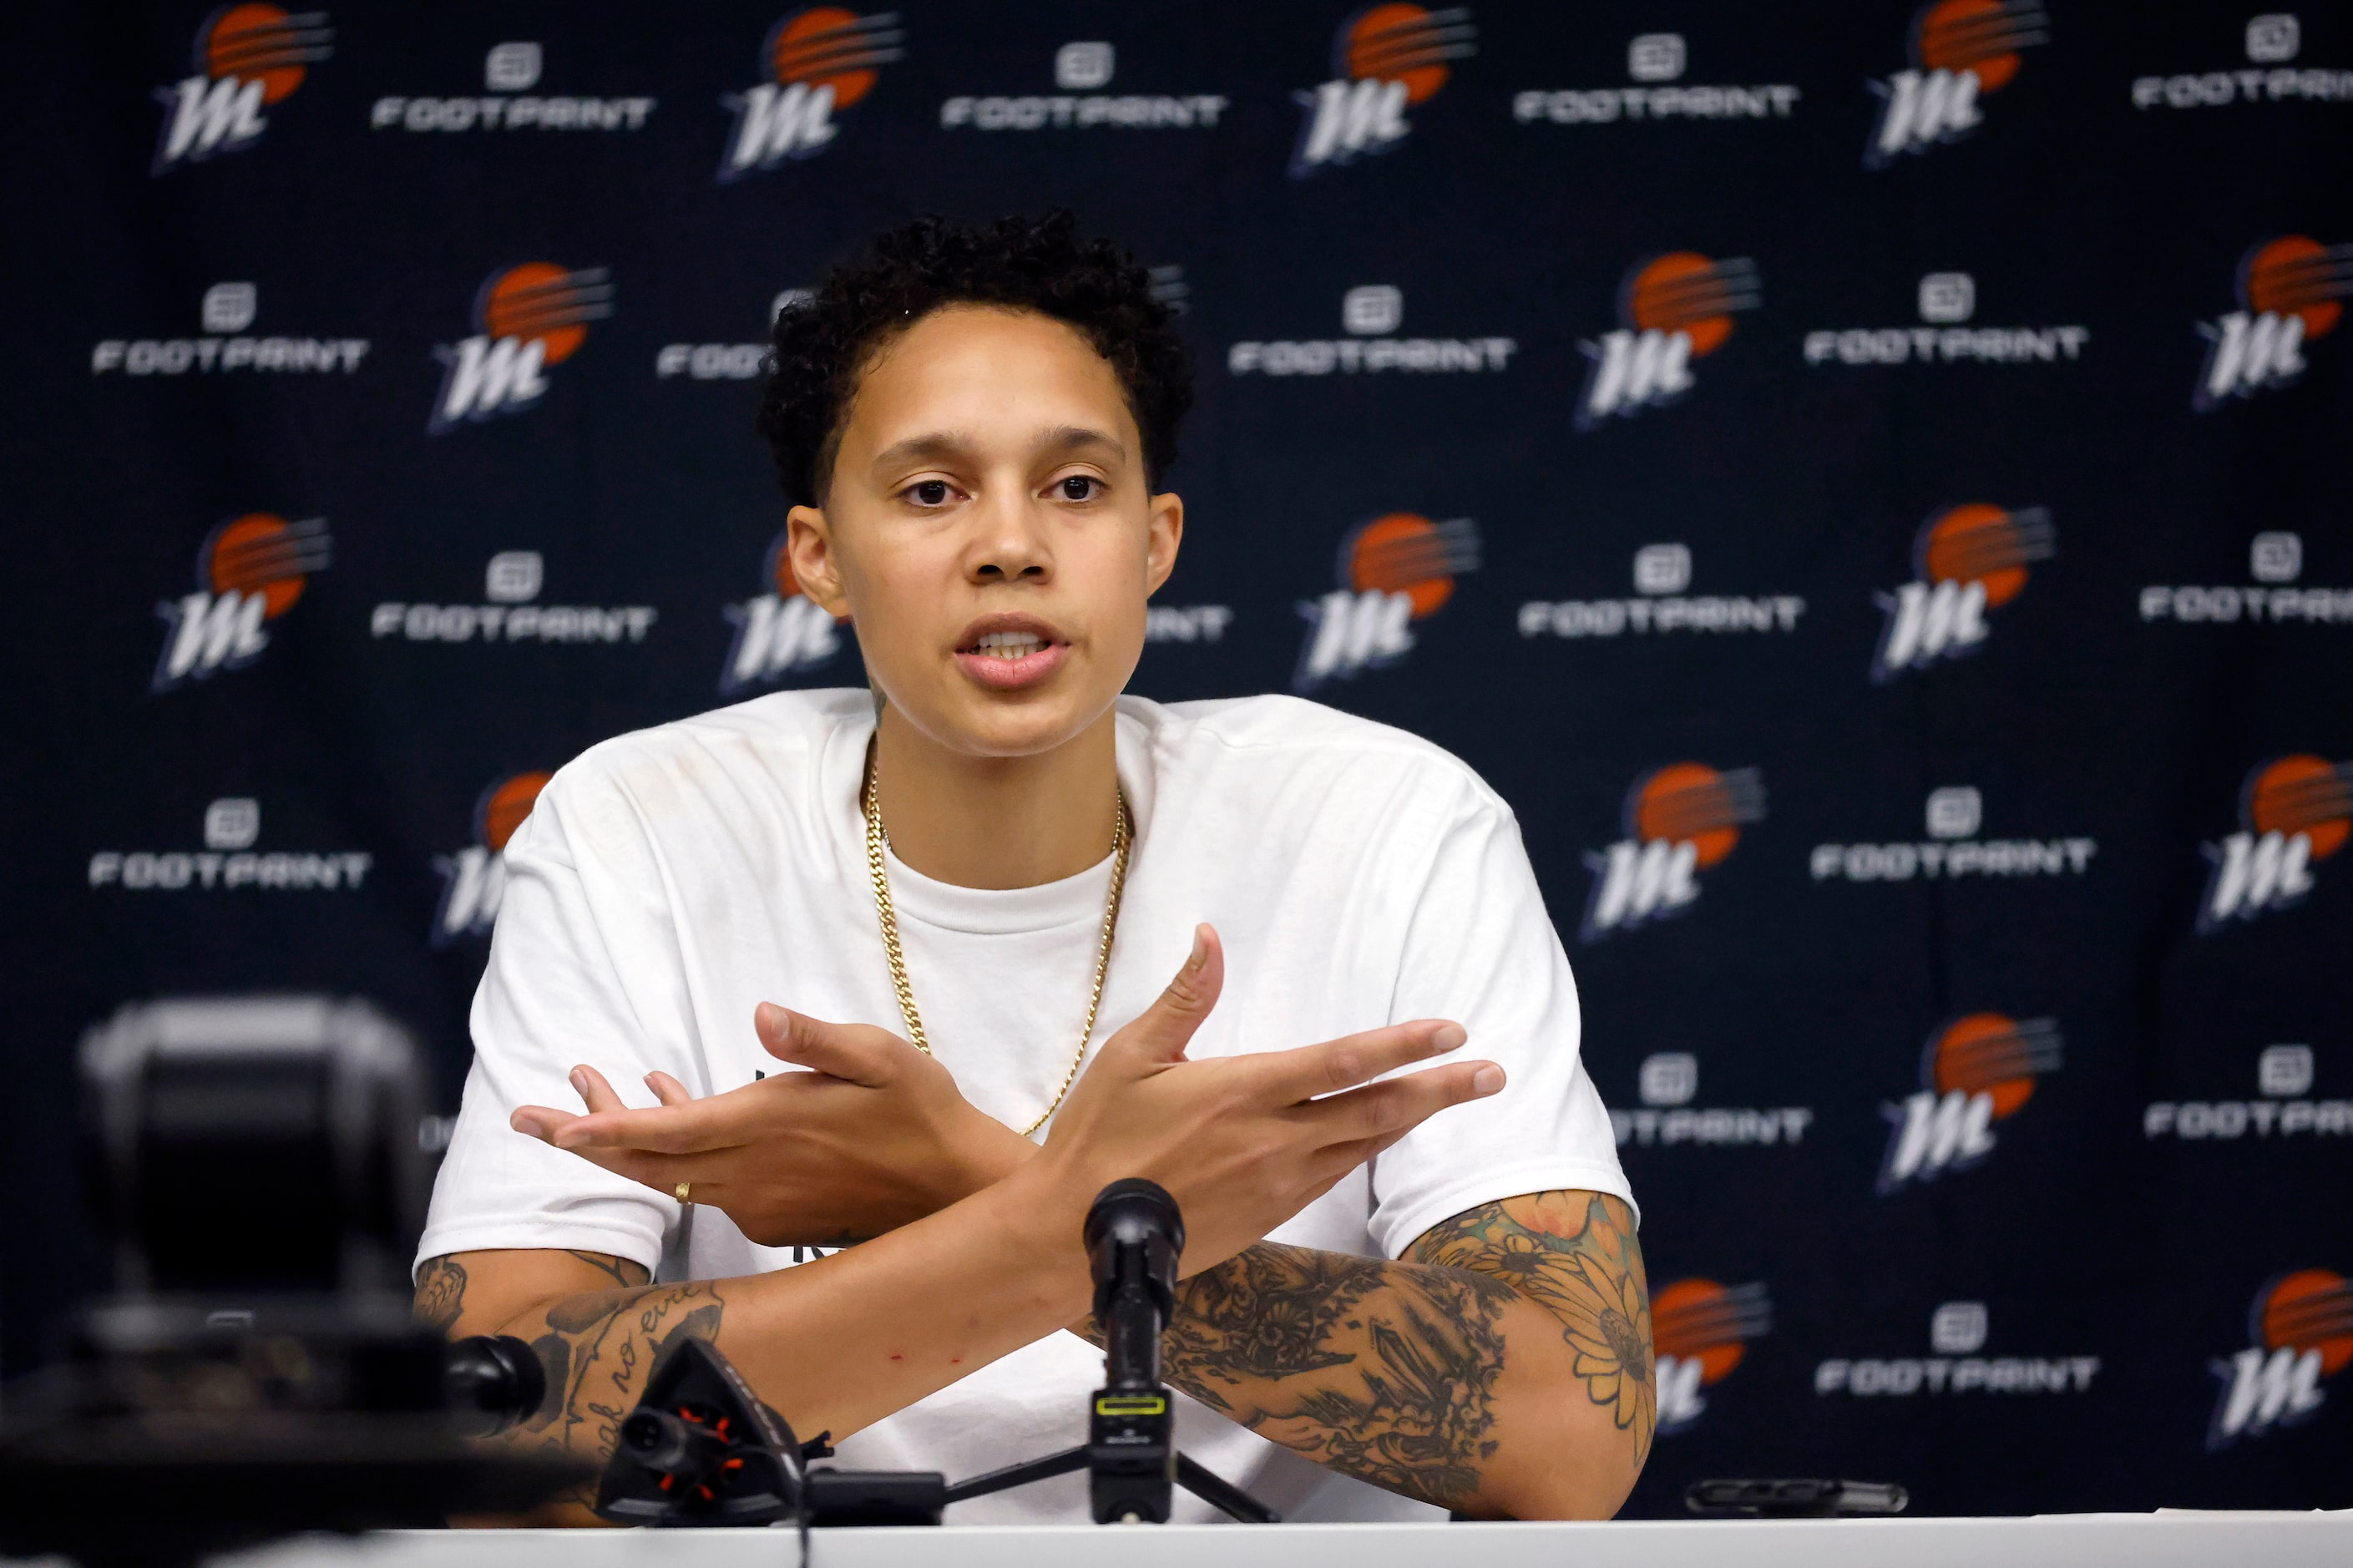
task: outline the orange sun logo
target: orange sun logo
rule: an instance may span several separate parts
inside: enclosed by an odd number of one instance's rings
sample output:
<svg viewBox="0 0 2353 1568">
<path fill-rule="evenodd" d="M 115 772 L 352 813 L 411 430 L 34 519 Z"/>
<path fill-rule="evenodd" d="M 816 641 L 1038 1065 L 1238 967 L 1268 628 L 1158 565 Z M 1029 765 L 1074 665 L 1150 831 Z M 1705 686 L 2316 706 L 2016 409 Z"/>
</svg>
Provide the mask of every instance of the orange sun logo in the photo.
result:
<svg viewBox="0 0 2353 1568">
<path fill-rule="evenodd" d="M 1924 1064 L 1924 1086 L 1940 1095 L 1955 1092 L 1989 1097 L 1993 1121 L 2004 1120 L 2023 1107 L 2034 1092 L 2037 1074 L 2054 1070 L 2061 1065 L 2062 1048 L 2055 1024 L 2050 1019 L 2018 1021 L 1999 1013 L 1968 1014 L 1947 1026 L 1928 1045 Z"/>
</svg>

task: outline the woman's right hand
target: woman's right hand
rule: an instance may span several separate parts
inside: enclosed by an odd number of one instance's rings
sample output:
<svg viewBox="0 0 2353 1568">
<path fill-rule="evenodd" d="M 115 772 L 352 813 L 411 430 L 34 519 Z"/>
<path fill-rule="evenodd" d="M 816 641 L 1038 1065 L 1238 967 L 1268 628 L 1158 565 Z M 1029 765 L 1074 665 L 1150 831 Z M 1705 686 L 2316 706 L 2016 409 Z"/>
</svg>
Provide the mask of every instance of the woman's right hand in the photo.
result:
<svg viewBox="0 0 2353 1568">
<path fill-rule="evenodd" d="M 1316 1045 L 1199 1061 L 1187 1060 L 1184 1048 L 1217 1003 L 1223 981 L 1222 952 L 1215 931 L 1197 926 L 1193 952 L 1173 982 L 1150 1008 L 1107 1040 L 1056 1117 L 1039 1159 L 1059 1186 L 1088 1201 L 1103 1186 L 1124 1177 L 1147 1177 L 1170 1191 L 1183 1211 L 1187 1238 L 1180 1268 L 1188 1276 L 1223 1261 L 1290 1219 L 1351 1171 L 1434 1113 L 1503 1089 L 1504 1070 L 1492 1061 L 1452 1062 L 1374 1084 L 1383 1073 L 1458 1049 L 1468 1038 L 1461 1024 L 1425 1019 L 1370 1030 Z"/>
</svg>

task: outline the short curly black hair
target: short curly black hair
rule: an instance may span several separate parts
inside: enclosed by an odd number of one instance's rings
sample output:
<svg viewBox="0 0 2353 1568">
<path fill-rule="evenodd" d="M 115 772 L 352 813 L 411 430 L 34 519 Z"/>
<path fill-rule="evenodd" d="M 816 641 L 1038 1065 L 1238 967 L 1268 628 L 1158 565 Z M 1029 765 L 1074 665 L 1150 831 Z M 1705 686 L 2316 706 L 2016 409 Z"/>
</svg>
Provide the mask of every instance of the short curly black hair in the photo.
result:
<svg viewBox="0 0 2353 1568">
<path fill-rule="evenodd" d="M 1081 237 L 1072 214 L 1058 208 L 1035 217 L 1012 216 L 981 226 L 928 215 L 879 235 L 864 252 L 833 268 L 811 298 L 781 310 L 774 326 L 756 428 L 771 446 L 782 490 L 792 503 L 821 505 L 857 380 L 883 342 L 940 306 L 969 302 L 1030 310 L 1067 322 L 1083 333 L 1116 374 L 1141 435 L 1145 472 L 1155 490 L 1176 456 L 1178 427 L 1193 399 L 1191 353 L 1173 328 L 1174 310 L 1155 298 L 1146 270 L 1110 239 Z"/>
</svg>

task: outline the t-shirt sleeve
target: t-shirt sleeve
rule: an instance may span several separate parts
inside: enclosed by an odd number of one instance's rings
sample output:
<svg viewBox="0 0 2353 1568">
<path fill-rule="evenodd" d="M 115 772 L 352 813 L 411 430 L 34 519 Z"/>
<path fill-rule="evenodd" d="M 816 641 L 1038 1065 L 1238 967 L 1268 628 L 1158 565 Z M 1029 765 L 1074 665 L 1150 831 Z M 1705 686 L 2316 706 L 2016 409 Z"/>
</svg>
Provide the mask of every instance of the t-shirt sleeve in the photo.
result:
<svg viewBox="0 0 2353 1568">
<path fill-rule="evenodd" d="M 675 1200 L 512 1129 L 509 1115 L 522 1104 L 584 1110 L 568 1077 L 575 1064 L 592 1064 L 631 1103 L 651 1103 L 642 1075 L 658 1067 L 694 1088 L 702 1079 L 671 916 L 661 896 L 661 870 L 628 797 L 611 781 L 556 775 L 503 850 L 504 887 L 487 965 L 470 1015 L 475 1052 L 451 1140 L 438 1175 L 417 1259 L 479 1248 L 571 1248 L 623 1257 L 653 1270 L 681 1207 Z"/>
<path fill-rule="evenodd" d="M 1398 889 L 1411 900 L 1390 1022 L 1437 1016 L 1459 1021 L 1469 1034 L 1459 1059 L 1493 1059 L 1504 1068 L 1508 1084 L 1498 1095 L 1441 1110 L 1372 1161 L 1370 1237 L 1387 1257 L 1398 1257 L 1432 1226 L 1474 1206 L 1535 1191 L 1582 1189 L 1611 1194 L 1632 1205 L 1609 1115 L 1580 1060 L 1580 1009 L 1567 959 L 1549 919 L 1514 817 L 1493 797 L 1465 790 L 1460 805 L 1446 811 L 1420 887 Z"/>
</svg>

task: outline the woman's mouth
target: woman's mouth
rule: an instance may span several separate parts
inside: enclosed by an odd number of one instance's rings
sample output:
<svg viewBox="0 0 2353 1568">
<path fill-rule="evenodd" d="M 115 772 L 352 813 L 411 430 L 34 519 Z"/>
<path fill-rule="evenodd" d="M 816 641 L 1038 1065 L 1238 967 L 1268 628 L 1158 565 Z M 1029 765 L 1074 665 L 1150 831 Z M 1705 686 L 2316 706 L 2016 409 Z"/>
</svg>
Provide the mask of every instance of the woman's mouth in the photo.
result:
<svg viewBox="0 0 2353 1568">
<path fill-rule="evenodd" d="M 1031 632 L 992 632 L 980 638 L 973 651 L 983 655 L 1007 659 L 1018 659 L 1042 650 L 1048 644 L 1047 639 Z"/>
<path fill-rule="evenodd" d="M 1016 689 L 1038 684 L 1054 673 L 1067 658 L 1069 644 L 1051 640 L 1037 631 L 1015 629 L 988 632 L 955 654 L 955 660 L 969 677 L 996 690 Z"/>
</svg>

